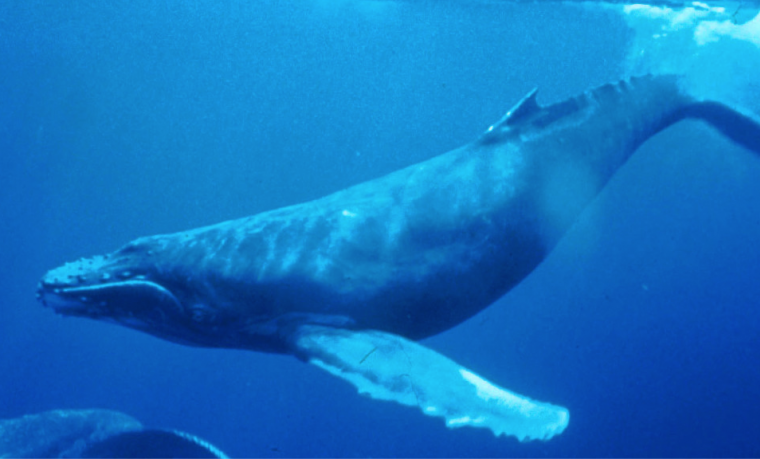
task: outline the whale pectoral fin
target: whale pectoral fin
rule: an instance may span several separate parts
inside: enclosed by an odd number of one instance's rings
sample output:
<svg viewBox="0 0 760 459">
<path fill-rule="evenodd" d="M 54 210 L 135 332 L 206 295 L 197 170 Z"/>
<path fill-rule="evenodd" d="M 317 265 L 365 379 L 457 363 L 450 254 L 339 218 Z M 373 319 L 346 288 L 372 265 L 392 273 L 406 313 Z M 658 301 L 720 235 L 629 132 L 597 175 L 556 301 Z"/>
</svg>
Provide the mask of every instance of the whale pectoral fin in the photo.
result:
<svg viewBox="0 0 760 459">
<path fill-rule="evenodd" d="M 394 401 L 407 406 L 418 406 L 426 415 L 443 417 L 449 428 L 467 426 L 488 428 L 496 435 L 514 436 L 521 441 L 538 439 L 547 440 L 563 431 L 568 424 L 569 414 L 565 408 L 533 400 L 494 385 L 439 353 L 399 336 L 379 331 L 357 331 L 319 326 L 305 325 L 300 327 L 292 337 L 292 345 L 297 356 L 353 384 L 359 392 L 376 399 Z"/>
</svg>

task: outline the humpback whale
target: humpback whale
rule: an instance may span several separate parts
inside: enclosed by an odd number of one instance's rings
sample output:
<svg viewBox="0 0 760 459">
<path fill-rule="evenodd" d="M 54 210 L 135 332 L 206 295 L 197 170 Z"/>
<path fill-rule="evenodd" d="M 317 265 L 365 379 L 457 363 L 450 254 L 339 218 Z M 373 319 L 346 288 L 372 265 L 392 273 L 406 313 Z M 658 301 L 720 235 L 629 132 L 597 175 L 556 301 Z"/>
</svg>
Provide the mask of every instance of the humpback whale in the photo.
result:
<svg viewBox="0 0 760 459">
<path fill-rule="evenodd" d="M 0 457 L 29 458 L 51 457 L 116 458 L 173 457 L 196 458 L 223 458 L 228 457 L 214 446 L 195 436 L 181 431 L 171 430 L 144 429 L 139 421 L 121 412 L 102 409 L 90 409 L 88 410 L 56 410 L 32 414 L 12 419 L 0 419 Z"/>
<path fill-rule="evenodd" d="M 556 104 L 538 105 L 535 89 L 474 142 L 434 158 L 316 200 L 185 232 L 140 238 L 107 255 L 82 259 L 49 271 L 39 283 L 38 298 L 59 314 L 109 321 L 186 345 L 244 349 L 293 355 L 353 384 L 361 394 L 418 408 L 426 415 L 442 417 L 448 427 L 480 427 L 521 440 L 548 439 L 564 431 L 570 419 L 566 408 L 526 397 L 499 386 L 416 341 L 455 326 L 497 300 L 533 271 L 544 260 L 577 217 L 643 142 L 672 124 L 685 119 L 702 120 L 747 149 L 760 154 L 760 124 L 752 116 L 715 101 L 699 100 L 683 88 L 679 76 L 650 75 L 605 85 Z"/>
<path fill-rule="evenodd" d="M 88 410 L 55 410 L 27 415 L 11 419 L 0 419 L 0 457 L 34 458 L 49 457 L 79 457 L 88 446 L 124 432 L 139 432 L 143 425 L 136 419 L 126 414 L 116 411 L 101 409 L 90 409 Z"/>
</svg>

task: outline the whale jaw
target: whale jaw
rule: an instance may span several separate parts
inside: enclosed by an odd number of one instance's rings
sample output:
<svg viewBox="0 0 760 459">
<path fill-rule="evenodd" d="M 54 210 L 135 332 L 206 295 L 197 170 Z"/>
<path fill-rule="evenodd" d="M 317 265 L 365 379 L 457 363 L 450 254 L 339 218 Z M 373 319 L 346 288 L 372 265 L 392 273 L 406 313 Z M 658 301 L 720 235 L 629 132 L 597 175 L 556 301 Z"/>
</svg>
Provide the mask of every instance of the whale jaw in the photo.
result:
<svg viewBox="0 0 760 459">
<path fill-rule="evenodd" d="M 81 259 L 54 269 L 45 274 L 38 284 L 37 299 L 46 307 L 63 316 L 83 317 L 113 323 L 146 332 L 162 338 L 187 344 L 189 333 L 182 327 L 186 322 L 182 320 L 184 312 L 183 304 L 174 293 L 160 282 L 154 279 L 132 259 L 112 254 Z"/>
<path fill-rule="evenodd" d="M 47 287 L 42 282 L 38 292 L 39 298 L 43 305 L 51 307 L 56 313 L 71 316 L 81 316 L 93 318 L 110 317 L 114 318 L 127 315 L 134 315 L 135 304 L 142 309 L 172 306 L 177 310 L 181 309 L 178 299 L 169 290 L 154 282 L 142 280 L 126 280 L 92 285 L 65 287 Z"/>
<path fill-rule="evenodd" d="M 173 294 L 156 282 L 147 279 L 145 273 L 124 267 L 132 265 L 128 260 L 110 255 L 82 259 L 65 264 L 46 273 L 38 283 L 37 298 L 46 306 L 50 306 L 55 312 L 65 315 L 96 317 L 118 315 L 122 307 L 131 304 L 130 308 L 134 309 L 134 304 L 142 304 L 141 309 L 157 303 L 178 302 Z"/>
</svg>

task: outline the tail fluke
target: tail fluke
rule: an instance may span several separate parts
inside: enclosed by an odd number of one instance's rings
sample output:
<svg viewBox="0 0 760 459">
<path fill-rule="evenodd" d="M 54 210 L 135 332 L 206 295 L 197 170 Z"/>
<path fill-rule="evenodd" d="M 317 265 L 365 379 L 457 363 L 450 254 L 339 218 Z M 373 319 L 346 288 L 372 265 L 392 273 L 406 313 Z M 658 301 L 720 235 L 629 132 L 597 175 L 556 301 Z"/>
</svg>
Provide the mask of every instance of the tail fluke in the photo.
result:
<svg viewBox="0 0 760 459">
<path fill-rule="evenodd" d="M 689 118 L 702 120 L 710 124 L 728 138 L 740 145 L 760 155 L 760 121 L 753 116 L 742 113 L 726 105 L 716 102 L 706 101 L 704 102 L 696 102 L 685 107 L 683 111 L 682 118 Z"/>
</svg>

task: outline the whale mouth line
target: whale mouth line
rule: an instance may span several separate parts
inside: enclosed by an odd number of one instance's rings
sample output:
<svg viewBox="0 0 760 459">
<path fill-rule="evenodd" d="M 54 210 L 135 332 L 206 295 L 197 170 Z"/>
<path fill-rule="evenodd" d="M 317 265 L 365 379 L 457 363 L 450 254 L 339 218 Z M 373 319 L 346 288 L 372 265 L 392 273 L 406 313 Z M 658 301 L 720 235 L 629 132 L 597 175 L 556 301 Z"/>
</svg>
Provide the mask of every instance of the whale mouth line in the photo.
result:
<svg viewBox="0 0 760 459">
<path fill-rule="evenodd" d="M 113 305 L 111 300 L 130 297 L 136 301 L 156 301 L 178 303 L 176 297 L 166 288 L 154 282 L 143 280 L 126 280 L 122 281 L 82 286 L 66 287 L 40 287 L 38 291 L 38 297 L 45 307 L 50 307 L 57 313 L 64 315 L 70 315 L 94 317 L 106 315 Z"/>
</svg>

